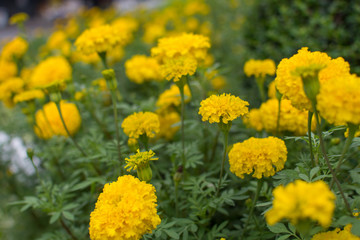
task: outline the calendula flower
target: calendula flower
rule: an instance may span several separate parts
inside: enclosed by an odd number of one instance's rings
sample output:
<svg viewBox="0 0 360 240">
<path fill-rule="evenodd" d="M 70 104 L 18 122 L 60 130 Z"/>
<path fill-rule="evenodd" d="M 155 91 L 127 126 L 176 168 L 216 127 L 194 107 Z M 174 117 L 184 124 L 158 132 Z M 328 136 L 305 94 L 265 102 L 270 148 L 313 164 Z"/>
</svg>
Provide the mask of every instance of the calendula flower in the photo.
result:
<svg viewBox="0 0 360 240">
<path fill-rule="evenodd" d="M 13 100 L 14 102 L 15 103 L 27 101 L 31 101 L 31 100 L 44 98 L 45 96 L 43 92 L 43 91 L 35 89 L 34 90 L 30 90 L 24 91 L 15 95 Z"/>
<path fill-rule="evenodd" d="M 299 109 L 312 110 L 311 103 L 304 91 L 303 84 L 301 76 L 302 72 L 305 73 L 311 69 L 319 71 L 318 76 L 320 87 L 320 89 L 323 83 L 337 77 L 341 77 L 349 75 L 350 67 L 348 63 L 343 58 L 331 59 L 326 53 L 318 52 L 319 51 L 313 52 L 308 51 L 308 48 L 304 47 L 298 51 L 299 52 L 288 59 L 284 58 L 279 64 L 276 73 L 276 85 L 280 93 L 282 94 L 291 101 L 292 105 Z"/>
<path fill-rule="evenodd" d="M 158 137 L 162 137 L 168 140 L 171 140 L 177 131 L 179 130 L 180 126 L 174 126 L 175 124 L 180 122 L 180 114 L 175 111 L 163 111 L 159 113 L 160 129 L 160 131 L 158 135 Z"/>
<path fill-rule="evenodd" d="M 28 14 L 21 12 L 16 14 L 15 14 L 10 17 L 9 22 L 11 25 L 18 24 L 25 22 L 29 17 Z"/>
<path fill-rule="evenodd" d="M 260 77 L 264 77 L 267 75 L 271 76 L 275 74 L 276 68 L 275 63 L 272 59 L 258 60 L 251 59 L 247 61 L 244 66 L 244 70 L 245 74 L 249 77 L 250 76 Z"/>
<path fill-rule="evenodd" d="M 53 85 L 64 85 L 66 81 L 73 79 L 72 78 L 72 68 L 68 62 L 65 58 L 60 56 L 50 57 L 39 63 L 35 68 L 31 77 L 29 84 L 29 88 L 46 88 Z"/>
<path fill-rule="evenodd" d="M 232 148 L 229 153 L 230 171 L 240 178 L 244 178 L 244 174 L 251 174 L 253 171 L 253 177 L 260 179 L 264 176 L 265 177 L 273 176 L 276 171 L 282 170 L 287 159 L 287 149 L 283 140 L 275 137 L 259 138 L 255 138 L 251 137 L 253 138 L 248 139 L 243 142 L 234 144 Z"/>
<path fill-rule="evenodd" d="M 58 109 L 54 102 L 50 102 L 45 104 L 42 109 L 38 110 L 35 115 L 36 126 L 34 126 L 34 130 L 37 136 L 43 139 L 48 139 L 56 135 L 68 136 L 60 117 Z M 61 112 L 65 123 L 70 135 L 74 135 L 79 129 L 81 124 L 81 117 L 79 112 L 75 104 L 67 102 L 63 100 L 60 103 Z"/>
<path fill-rule="evenodd" d="M 77 39 L 75 43 L 76 48 L 81 52 L 87 55 L 94 53 L 101 53 L 111 51 L 115 47 L 122 44 L 125 40 L 126 36 L 113 27 L 109 25 L 103 25 L 85 30 Z"/>
<path fill-rule="evenodd" d="M 331 191 L 328 185 L 324 181 L 320 181 L 309 183 L 301 180 L 297 180 L 294 182 L 290 183 L 285 187 L 281 185 L 277 187 L 273 190 L 274 199 L 272 209 L 265 213 L 266 220 L 269 225 L 272 225 L 280 221 L 285 218 L 290 220 L 291 223 L 295 225 L 299 222 L 302 221 L 310 220 L 318 222 L 322 227 L 328 227 L 331 223 L 333 212 L 335 208 L 335 195 Z"/>
<path fill-rule="evenodd" d="M 139 113 L 134 113 L 125 118 L 121 126 L 122 127 L 124 132 L 128 137 L 138 139 L 141 135 L 145 135 L 149 138 L 153 138 L 160 130 L 160 124 L 158 115 L 154 113 L 150 112 L 137 112 Z"/>
<path fill-rule="evenodd" d="M 202 121 L 208 121 L 213 124 L 214 122 L 218 123 L 223 122 L 221 123 L 227 124 L 235 119 L 248 113 L 248 107 L 249 103 L 240 99 L 239 97 L 234 96 L 230 94 L 225 94 L 219 95 L 213 95 L 204 100 L 200 102 L 199 114 L 202 115 Z"/>
<path fill-rule="evenodd" d="M 133 57 L 125 62 L 125 72 L 130 81 L 132 81 L 138 84 L 142 84 L 143 82 L 150 81 L 159 81 L 163 80 L 163 78 L 160 72 L 160 66 L 156 59 L 142 55 L 134 55 Z"/>
<path fill-rule="evenodd" d="M 320 91 L 317 97 L 317 107 L 322 117 L 327 121 L 332 124 L 339 125 L 345 125 L 351 123 L 356 125 L 360 124 L 360 110 L 359 106 L 360 102 L 360 78 L 355 75 L 347 75 L 347 76 L 335 78 L 322 84 Z"/>
<path fill-rule="evenodd" d="M 157 199 L 154 186 L 129 175 L 125 175 L 118 178 L 116 182 L 105 184 L 103 191 L 99 196 L 95 206 L 95 210 L 90 214 L 90 224 L 89 231 L 91 240 L 134 240 L 142 238 L 142 235 L 152 232 L 161 221 L 157 213 L 156 204 Z"/>
<path fill-rule="evenodd" d="M 0 82 L 4 81 L 12 77 L 15 77 L 17 73 L 17 67 L 15 63 L 13 62 L 6 61 L 0 58 Z"/>
<path fill-rule="evenodd" d="M 160 111 L 164 111 L 163 110 L 167 111 L 169 108 L 176 107 L 180 106 L 181 102 L 180 91 L 178 87 L 174 84 L 170 86 L 170 88 L 166 90 L 161 94 L 160 95 L 156 103 L 156 106 L 159 107 Z M 184 85 L 184 91 L 185 103 L 189 102 L 191 98 L 191 94 L 188 85 Z"/>
<path fill-rule="evenodd" d="M 351 232 L 352 225 L 350 224 L 349 224 L 344 227 L 344 231 L 339 228 L 334 229 L 336 230 L 324 232 L 318 233 L 313 236 L 311 240 L 354 240 L 360 240 L 360 237 L 353 235 Z"/>
<path fill-rule="evenodd" d="M 8 42 L 3 48 L 1 53 L 1 57 L 6 61 L 12 61 L 15 59 L 21 59 L 28 49 L 28 45 L 27 41 L 20 37 L 15 37 L 12 41 Z"/>
</svg>

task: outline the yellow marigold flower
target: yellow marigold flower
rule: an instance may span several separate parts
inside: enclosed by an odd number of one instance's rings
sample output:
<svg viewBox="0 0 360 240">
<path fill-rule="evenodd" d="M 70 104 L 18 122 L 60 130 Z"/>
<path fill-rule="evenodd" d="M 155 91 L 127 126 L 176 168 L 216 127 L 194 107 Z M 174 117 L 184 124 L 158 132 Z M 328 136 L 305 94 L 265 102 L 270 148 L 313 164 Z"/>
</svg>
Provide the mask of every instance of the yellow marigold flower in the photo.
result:
<svg viewBox="0 0 360 240">
<path fill-rule="evenodd" d="M 29 88 L 46 88 L 52 85 L 63 85 L 66 81 L 71 80 L 72 76 L 72 68 L 68 62 L 65 58 L 60 56 L 50 57 L 39 63 L 35 68 L 31 77 L 29 84 Z"/>
<path fill-rule="evenodd" d="M 21 12 L 16 14 L 15 14 L 10 17 L 9 22 L 12 25 L 25 22 L 29 17 L 28 14 Z"/>
<path fill-rule="evenodd" d="M 314 235 L 311 240 L 360 240 L 360 237 L 356 236 L 351 233 L 351 229 L 352 225 L 351 224 L 347 224 L 342 231 L 338 228 L 334 229 L 336 230 L 325 232 L 319 233 Z"/>
<path fill-rule="evenodd" d="M 132 81 L 138 84 L 142 84 L 144 82 L 153 80 L 158 81 L 159 81 L 163 80 L 162 76 L 160 72 L 160 66 L 156 59 L 151 57 L 148 57 L 144 55 L 134 55 L 133 57 L 125 62 L 125 72 L 130 81 Z"/>
<path fill-rule="evenodd" d="M 277 187 L 273 190 L 274 199 L 272 209 L 265 213 L 266 220 L 269 225 L 272 225 L 280 221 L 284 218 L 289 219 L 294 226 L 300 221 L 309 219 L 317 222 L 324 227 L 328 227 L 331 223 L 333 212 L 335 208 L 335 196 L 331 191 L 328 185 L 324 181 L 320 181 L 309 183 L 301 180 L 297 180 L 294 182 L 289 184 L 285 187 L 281 185 Z"/>
<path fill-rule="evenodd" d="M 179 56 L 191 56 L 197 60 L 204 60 L 206 56 L 208 47 L 210 49 L 210 43 L 209 38 L 204 36 L 188 33 L 184 33 L 178 36 L 163 38 L 159 39 L 157 46 L 151 49 L 151 55 L 157 58 L 162 62 L 166 58 L 175 58 Z"/>
<path fill-rule="evenodd" d="M 208 121 L 213 124 L 214 122 L 218 123 L 223 122 L 221 123 L 227 124 L 235 119 L 248 113 L 248 107 L 249 103 L 240 99 L 239 97 L 234 96 L 230 94 L 225 94 L 219 95 L 213 95 L 204 100 L 200 102 L 199 114 L 202 115 L 202 121 Z"/>
<path fill-rule="evenodd" d="M 95 65 L 100 62 L 101 59 L 100 58 L 98 54 L 94 52 L 94 53 L 88 55 L 83 53 L 79 51 L 73 51 L 71 54 L 71 61 L 74 62 L 83 62 L 88 64 Z"/>
<path fill-rule="evenodd" d="M 76 40 L 75 45 L 79 51 L 87 55 L 94 53 L 99 53 L 111 51 L 115 47 L 124 43 L 126 36 L 117 30 L 113 27 L 109 25 L 101 25 L 103 26 L 96 27 L 89 29 L 85 30 Z"/>
<path fill-rule="evenodd" d="M 275 81 L 272 81 L 268 86 L 268 97 L 271 98 L 276 98 L 276 86 Z"/>
<path fill-rule="evenodd" d="M 20 37 L 15 37 L 12 41 L 8 42 L 3 48 L 2 50 L 1 57 L 6 61 L 12 61 L 15 59 L 21 59 L 28 49 L 28 45 L 27 41 Z"/>
<path fill-rule="evenodd" d="M 71 53 L 71 44 L 67 37 L 66 33 L 64 31 L 60 30 L 53 32 L 49 38 L 45 47 L 46 47 L 46 50 L 51 50 L 49 51 L 55 50 L 59 50 L 61 54 L 62 54 L 65 56 L 69 56 Z"/>
<path fill-rule="evenodd" d="M 129 172 L 132 170 L 136 170 L 144 165 L 147 165 L 149 161 L 159 160 L 157 159 L 159 158 L 154 158 L 155 153 L 151 150 L 150 151 L 140 152 L 140 150 L 138 149 L 136 154 L 130 156 L 130 158 L 125 158 L 125 161 L 126 165 L 124 168 Z"/>
<path fill-rule="evenodd" d="M 14 106 L 13 96 L 18 93 L 22 91 L 24 86 L 24 81 L 20 78 L 11 78 L 3 82 L 0 82 L 0 99 L 6 106 L 10 108 Z"/>
<path fill-rule="evenodd" d="M 211 80 L 211 84 L 214 89 L 218 91 L 224 88 L 227 84 L 227 82 L 224 76 L 218 76 L 216 77 Z"/>
<path fill-rule="evenodd" d="M 323 83 L 317 96 L 317 107 L 322 117 L 330 123 L 337 125 L 346 125 L 347 123 L 351 123 L 356 125 L 360 124 L 360 78 L 355 75 L 349 75 L 347 76 L 339 77 L 328 81 Z"/>
<path fill-rule="evenodd" d="M 120 17 L 116 19 L 115 19 L 111 24 L 118 32 L 124 35 L 123 45 L 124 44 L 129 43 L 132 39 L 133 38 L 132 34 L 138 29 L 139 25 L 139 24 L 135 18 L 129 17 Z"/>
<path fill-rule="evenodd" d="M 158 135 L 160 137 L 162 137 L 170 141 L 178 130 L 179 130 L 180 126 L 175 126 L 173 125 L 180 122 L 180 116 L 177 112 L 173 111 L 166 111 L 160 114 L 159 115 L 160 127 L 160 131 Z"/>
<path fill-rule="evenodd" d="M 143 41 L 146 43 L 150 44 L 154 43 L 157 39 L 164 36 L 166 32 L 166 29 L 164 24 L 160 23 L 155 23 L 151 22 L 145 24 L 144 29 Z"/>
<path fill-rule="evenodd" d="M 189 76 L 194 75 L 195 72 L 197 68 L 197 63 L 196 59 L 190 56 L 179 56 L 181 57 L 173 58 L 166 58 L 161 66 L 161 74 L 168 80 L 173 80 L 175 82 L 179 81 L 182 76 L 191 75 Z"/>
<path fill-rule="evenodd" d="M 252 108 L 243 120 L 244 124 L 249 128 L 252 128 L 256 130 L 257 131 L 261 131 L 264 129 L 263 118 L 262 111 L 261 113 L 260 109 Z"/>
<path fill-rule="evenodd" d="M 38 110 L 35 115 L 36 126 L 34 126 L 34 130 L 37 136 L 43 139 L 48 139 L 56 135 L 68 136 L 60 117 L 57 106 L 54 102 L 49 102 L 43 106 L 43 109 Z M 81 117 L 79 112 L 75 104 L 66 102 L 63 99 L 60 103 L 61 112 L 65 123 L 68 130 L 71 135 L 73 135 L 79 130 L 81 123 Z"/>
<path fill-rule="evenodd" d="M 137 112 L 139 113 L 134 113 L 130 115 L 124 119 L 122 125 L 121 125 L 125 134 L 129 137 L 138 139 L 141 135 L 146 134 L 147 138 L 151 138 L 155 137 L 155 134 L 159 133 L 160 129 L 160 124 L 158 115 L 154 113 L 150 112 Z"/>
<path fill-rule="evenodd" d="M 229 153 L 230 171 L 240 178 L 244 178 L 244 174 L 250 174 L 254 171 L 253 177 L 260 179 L 264 176 L 265 177 L 273 176 L 276 171 L 282 170 L 287 159 L 287 149 L 283 140 L 279 139 L 275 137 L 259 138 L 255 138 L 251 137 L 253 138 L 248 139 L 241 143 L 235 143 Z M 277 168 L 275 172 L 274 166 Z"/>
<path fill-rule="evenodd" d="M 166 90 L 161 94 L 160 95 L 156 103 L 156 106 L 160 108 L 160 112 L 162 110 L 167 110 L 172 107 L 176 107 L 180 106 L 181 102 L 180 90 L 179 89 L 174 83 L 170 88 Z M 191 97 L 190 89 L 189 89 L 188 85 L 184 85 L 184 91 L 185 103 L 190 101 Z"/>
<path fill-rule="evenodd" d="M 251 59 L 247 61 L 244 66 L 244 70 L 245 74 L 249 77 L 251 76 L 255 76 L 256 78 L 261 77 L 266 77 L 264 76 L 269 75 L 271 76 L 275 74 L 276 68 L 275 63 L 272 59 L 258 60 Z"/>
<path fill-rule="evenodd" d="M 105 184 L 103 191 L 99 196 L 95 206 L 95 210 L 90 214 L 90 224 L 89 231 L 91 240 L 134 240 L 142 238 L 142 235 L 152 232 L 161 221 L 157 213 L 156 204 L 157 198 L 155 194 L 156 191 L 153 185 L 142 182 L 140 180 L 129 175 L 125 175 L 118 178 L 116 182 Z"/>
<path fill-rule="evenodd" d="M 30 101 L 36 99 L 44 98 L 45 96 L 43 92 L 44 91 L 33 89 L 35 90 L 28 90 L 20 93 L 16 95 L 15 96 L 13 100 L 14 100 L 14 103 L 22 102 L 26 101 Z"/>
<path fill-rule="evenodd" d="M 0 59 L 0 82 L 7 80 L 8 78 L 15 77 L 17 74 L 17 67 L 15 63 L 13 62 L 6 61 L 2 59 Z"/>
<path fill-rule="evenodd" d="M 312 110 L 311 103 L 304 92 L 302 79 L 299 75 L 299 71 L 302 69 L 306 70 L 306 68 L 313 66 L 324 66 L 324 68 L 320 71 L 318 77 L 319 77 L 320 89 L 324 82 L 337 77 L 342 77 L 348 75 L 350 70 L 350 66 L 343 58 L 331 59 L 326 53 L 318 52 L 319 51 L 311 52 L 307 50 L 309 49 L 305 47 L 297 51 L 299 52 L 288 59 L 284 58 L 280 63 L 276 71 L 276 85 L 280 93 L 282 94 L 292 102 L 292 105 L 299 109 L 303 109 Z"/>
</svg>

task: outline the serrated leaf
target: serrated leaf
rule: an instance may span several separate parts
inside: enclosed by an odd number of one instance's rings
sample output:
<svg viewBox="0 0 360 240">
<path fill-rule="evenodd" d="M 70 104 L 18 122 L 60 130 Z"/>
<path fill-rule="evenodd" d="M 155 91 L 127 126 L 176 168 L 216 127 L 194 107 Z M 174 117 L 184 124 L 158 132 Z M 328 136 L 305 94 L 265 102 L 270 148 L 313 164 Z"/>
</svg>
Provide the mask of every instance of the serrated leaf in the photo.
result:
<svg viewBox="0 0 360 240">
<path fill-rule="evenodd" d="M 274 225 L 267 225 L 267 226 L 271 232 L 276 233 L 289 233 L 289 232 L 285 225 L 281 223 L 278 223 Z"/>
<path fill-rule="evenodd" d="M 172 230 L 164 229 L 164 232 L 170 237 L 174 239 L 179 239 L 179 236 L 176 232 Z"/>
</svg>

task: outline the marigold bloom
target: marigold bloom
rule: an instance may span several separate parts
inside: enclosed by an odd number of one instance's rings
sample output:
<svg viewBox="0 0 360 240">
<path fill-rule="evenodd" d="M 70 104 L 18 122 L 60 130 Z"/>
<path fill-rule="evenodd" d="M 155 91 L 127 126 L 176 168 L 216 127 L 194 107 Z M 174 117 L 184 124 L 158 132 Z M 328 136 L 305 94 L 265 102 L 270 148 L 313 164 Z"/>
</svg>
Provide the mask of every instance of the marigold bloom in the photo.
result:
<svg viewBox="0 0 360 240">
<path fill-rule="evenodd" d="M 157 159 L 159 158 L 154 158 L 155 153 L 151 150 L 150 151 L 140 152 L 140 150 L 138 149 L 136 154 L 130 156 L 130 158 L 125 158 L 126 165 L 124 168 L 129 172 L 132 170 L 136 170 L 144 165 L 147 165 L 149 161 L 159 160 Z"/>
<path fill-rule="evenodd" d="M 135 18 L 129 17 L 120 17 L 116 19 L 111 23 L 111 26 L 124 36 L 123 39 L 123 44 L 125 44 L 129 43 L 132 39 L 133 38 L 132 36 L 134 32 L 138 29 L 139 24 Z"/>
<path fill-rule="evenodd" d="M 28 14 L 21 12 L 16 14 L 15 14 L 10 17 L 9 22 L 12 25 L 25 22 L 29 17 Z"/>
<path fill-rule="evenodd" d="M 180 120 L 180 116 L 177 112 L 173 111 L 164 111 L 159 114 L 160 127 L 160 131 L 158 135 L 158 137 L 162 137 L 168 140 L 171 140 L 177 131 L 179 130 L 180 126 L 174 126 L 174 124 L 179 123 L 181 119 Z"/>
<path fill-rule="evenodd" d="M 2 59 L 0 59 L 0 82 L 7 80 L 8 78 L 15 77 L 17 73 L 17 67 L 15 63 L 13 62 L 6 61 Z"/>
<path fill-rule="evenodd" d="M 13 97 L 16 94 L 22 91 L 24 87 L 24 81 L 20 78 L 11 78 L 3 82 L 0 82 L 0 100 L 3 101 L 6 106 L 10 108 L 14 106 Z"/>
<path fill-rule="evenodd" d="M 162 76 L 160 72 L 160 66 L 156 59 L 142 55 L 134 55 L 133 57 L 125 62 L 125 70 L 126 74 L 130 81 L 132 81 L 138 84 L 142 84 L 143 82 L 155 80 L 155 81 L 159 81 L 163 80 Z"/>
<path fill-rule="evenodd" d="M 162 65 L 161 66 L 161 74 L 168 80 L 173 80 L 175 82 L 179 81 L 182 76 L 191 75 L 189 76 L 194 75 L 195 72 L 197 68 L 197 63 L 196 59 L 191 56 L 181 56 L 174 58 L 170 58 L 164 59 L 164 61 Z"/>
<path fill-rule="evenodd" d="M 28 45 L 27 41 L 20 37 L 15 37 L 12 41 L 8 42 L 3 48 L 2 50 L 1 57 L 6 61 L 12 61 L 15 59 L 21 59 L 28 49 Z"/>
<path fill-rule="evenodd" d="M 54 102 L 49 102 L 43 106 L 43 109 L 38 110 L 35 115 L 36 124 L 34 127 L 35 132 L 38 137 L 44 139 L 48 139 L 56 135 L 68 136 L 68 135 L 64 127 L 59 114 L 57 106 Z M 61 112 L 65 123 L 70 135 L 74 135 L 79 129 L 81 124 L 81 117 L 79 112 L 75 104 L 66 102 L 63 99 L 60 103 Z"/>
<path fill-rule="evenodd" d="M 161 221 L 157 213 L 156 204 L 157 198 L 155 194 L 156 191 L 153 185 L 140 181 L 140 180 L 129 175 L 125 175 L 118 178 L 116 182 L 105 184 L 103 191 L 99 196 L 95 206 L 95 210 L 90 214 L 90 224 L 89 231 L 91 240 L 136 240 L 141 238 L 144 234 L 152 232 Z"/>
<path fill-rule="evenodd" d="M 322 84 L 319 94 L 317 96 L 317 107 L 322 117 L 330 123 L 337 125 L 345 125 L 351 123 L 356 125 L 360 124 L 360 78 L 355 75 L 347 75 L 349 76 L 340 77 L 333 79 Z"/>
<path fill-rule="evenodd" d="M 260 109 L 254 108 L 249 111 L 249 112 L 243 120 L 244 124 L 249 128 L 252 128 L 256 130 L 257 131 L 261 131 L 264 129 L 263 118 L 264 117 Z"/>
<path fill-rule="evenodd" d="M 276 68 L 275 63 L 272 59 L 258 60 L 251 59 L 247 61 L 244 66 L 244 71 L 246 75 L 246 76 L 251 77 L 249 76 L 262 77 L 266 77 L 264 76 L 269 75 L 271 76 L 275 74 Z"/>
<path fill-rule="evenodd" d="M 199 110 L 199 114 L 202 115 L 202 121 L 208 121 L 213 124 L 214 122 L 218 123 L 223 122 L 221 123 L 227 124 L 235 119 L 248 113 L 248 107 L 249 103 L 240 99 L 239 97 L 234 96 L 230 94 L 225 94 L 219 95 L 213 95 L 204 100 L 201 101 Z"/>
<path fill-rule="evenodd" d="M 309 183 L 301 180 L 297 180 L 294 182 L 290 183 L 285 187 L 281 185 L 275 188 L 273 191 L 274 198 L 273 203 L 273 208 L 265 213 L 266 220 L 269 225 L 272 225 L 280 221 L 284 218 L 289 219 L 295 226 L 299 221 L 306 220 L 312 220 L 317 222 L 324 227 L 328 227 L 331 223 L 333 212 L 335 208 L 335 195 L 331 191 L 328 185 L 324 181 L 320 181 Z"/>
<path fill-rule="evenodd" d="M 240 178 L 244 178 L 244 174 L 249 174 L 254 171 L 253 177 L 260 179 L 264 176 L 265 177 L 273 176 L 275 173 L 274 165 L 276 167 L 276 171 L 282 170 L 287 159 L 287 149 L 283 140 L 279 139 L 275 137 L 259 138 L 255 138 L 251 137 L 253 138 L 248 139 L 241 143 L 235 143 L 229 153 L 230 171 Z"/>
<path fill-rule="evenodd" d="M 45 97 L 43 92 L 40 90 L 39 90 L 33 89 L 35 90 L 30 90 L 22 92 L 14 96 L 14 103 L 22 102 L 26 101 L 30 101 L 36 99 L 44 98 Z"/>
<path fill-rule="evenodd" d="M 310 100 L 307 97 L 303 88 L 303 83 L 298 71 L 301 69 L 305 69 L 312 66 L 323 66 L 324 68 L 320 71 L 318 75 L 320 86 L 327 81 L 334 78 L 349 75 L 350 67 L 348 63 L 343 58 L 331 59 L 326 53 L 318 52 L 319 51 L 311 52 L 307 50 L 309 49 L 305 47 L 297 51 L 299 52 L 288 59 L 284 58 L 279 64 L 276 73 L 276 85 L 280 93 L 282 94 L 292 102 L 292 105 L 299 109 L 305 109 L 310 110 L 312 109 Z"/>
<path fill-rule="evenodd" d="M 145 134 L 148 138 L 152 138 L 155 137 L 155 134 L 159 133 L 160 129 L 160 124 L 158 115 L 154 113 L 150 112 L 137 112 L 139 113 L 134 113 L 125 118 L 121 126 L 122 127 L 124 132 L 128 137 L 138 139 L 141 135 Z"/>
<path fill-rule="evenodd" d="M 39 63 L 35 68 L 31 77 L 29 84 L 29 88 L 46 88 L 53 85 L 63 85 L 66 81 L 71 80 L 72 76 L 72 68 L 68 62 L 65 58 L 60 56 L 50 57 Z"/>
<path fill-rule="evenodd" d="M 160 95 L 156 103 L 156 106 L 159 107 L 160 111 L 165 110 L 167 110 L 172 107 L 176 107 L 180 106 L 181 102 L 180 90 L 179 89 L 174 83 L 170 88 L 166 90 L 161 94 Z M 190 89 L 189 89 L 188 85 L 184 85 L 184 91 L 185 103 L 190 101 L 191 97 Z"/>
<path fill-rule="evenodd" d="M 276 86 L 275 81 L 273 81 L 269 83 L 268 88 L 268 97 L 271 98 L 276 98 Z"/>
<path fill-rule="evenodd" d="M 353 235 L 351 232 L 352 225 L 350 224 L 349 224 L 344 227 L 344 230 L 340 230 L 339 228 L 334 229 L 336 230 L 325 232 L 319 233 L 314 235 L 311 240 L 353 240 L 360 240 L 360 237 Z"/>
<path fill-rule="evenodd" d="M 98 53 L 107 52 L 117 46 L 123 44 L 126 36 L 119 32 L 113 27 L 109 25 L 101 25 L 103 26 L 96 27 L 89 29 L 85 30 L 76 40 L 75 45 L 79 51 L 87 55 L 94 53 Z"/>
<path fill-rule="evenodd" d="M 45 46 L 46 50 L 52 51 L 54 50 L 58 51 L 65 56 L 69 56 L 71 53 L 71 44 L 66 33 L 64 31 L 60 30 L 53 32 L 49 38 Z"/>
</svg>

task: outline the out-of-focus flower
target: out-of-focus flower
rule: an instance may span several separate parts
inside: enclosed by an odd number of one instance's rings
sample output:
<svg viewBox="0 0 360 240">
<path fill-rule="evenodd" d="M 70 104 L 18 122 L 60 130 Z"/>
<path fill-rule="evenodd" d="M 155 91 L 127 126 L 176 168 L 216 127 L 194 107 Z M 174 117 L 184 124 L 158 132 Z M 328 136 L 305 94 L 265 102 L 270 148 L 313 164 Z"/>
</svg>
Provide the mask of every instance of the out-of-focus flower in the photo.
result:
<svg viewBox="0 0 360 240">
<path fill-rule="evenodd" d="M 26 101 L 30 101 L 36 99 L 40 99 L 45 97 L 44 93 L 40 90 L 39 90 L 33 89 L 35 90 L 29 90 L 21 92 L 14 96 L 14 103 L 22 102 Z"/>
<path fill-rule="evenodd" d="M 21 12 L 16 14 L 15 14 L 10 17 L 9 22 L 12 25 L 16 24 L 20 24 L 24 22 L 29 18 L 28 14 Z"/>
<path fill-rule="evenodd" d="M 17 67 L 15 63 L 13 62 L 6 61 L 2 59 L 0 59 L 0 82 L 4 81 L 12 77 L 15 77 L 17 73 Z"/>
<path fill-rule="evenodd" d="M 272 60 L 271 59 L 259 60 L 250 59 L 250 60 L 246 62 L 244 66 L 244 70 L 245 74 L 249 77 L 249 76 L 262 77 L 266 77 L 264 76 L 269 75 L 271 76 L 275 74 L 276 69 L 275 62 Z"/>
<path fill-rule="evenodd" d="M 12 41 L 8 42 L 3 48 L 1 53 L 1 57 L 6 61 L 12 61 L 16 59 L 21 59 L 28 49 L 28 45 L 27 41 L 20 37 L 15 37 Z"/>
<path fill-rule="evenodd" d="M 173 125 L 180 122 L 180 116 L 177 112 L 173 111 L 164 111 L 159 113 L 160 129 L 160 133 L 159 131 L 158 137 L 162 137 L 168 140 L 171 140 L 175 134 L 180 128 L 180 126 L 175 126 Z"/>
<path fill-rule="evenodd" d="M 324 232 L 318 233 L 313 236 L 311 240 L 354 240 L 360 240 L 360 237 L 353 235 L 351 232 L 352 225 L 350 224 L 349 224 L 344 227 L 344 231 L 339 228 L 334 229 L 336 230 Z"/>
<path fill-rule="evenodd" d="M 181 102 L 180 90 L 179 89 L 174 83 L 170 88 L 164 91 L 159 97 L 156 103 L 156 106 L 159 107 L 159 111 L 167 110 L 173 108 L 171 107 L 176 107 L 180 106 Z M 189 89 L 188 85 L 184 85 L 184 91 L 185 103 L 190 101 L 191 97 L 190 89 Z"/>
<path fill-rule="evenodd" d="M 133 57 L 125 62 L 125 71 L 128 78 L 132 81 L 138 84 L 142 84 L 143 82 L 155 80 L 153 81 L 159 81 L 163 80 L 162 76 L 160 72 L 160 66 L 157 61 L 157 60 L 151 57 L 148 57 L 144 55 L 134 55 Z"/>
</svg>

